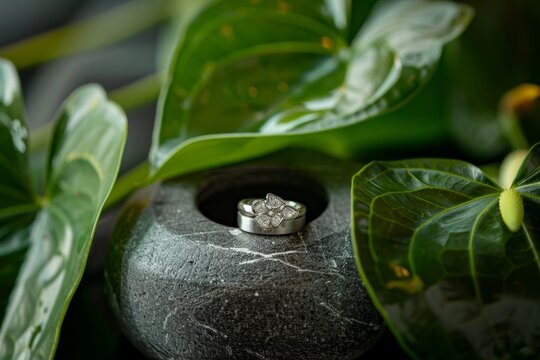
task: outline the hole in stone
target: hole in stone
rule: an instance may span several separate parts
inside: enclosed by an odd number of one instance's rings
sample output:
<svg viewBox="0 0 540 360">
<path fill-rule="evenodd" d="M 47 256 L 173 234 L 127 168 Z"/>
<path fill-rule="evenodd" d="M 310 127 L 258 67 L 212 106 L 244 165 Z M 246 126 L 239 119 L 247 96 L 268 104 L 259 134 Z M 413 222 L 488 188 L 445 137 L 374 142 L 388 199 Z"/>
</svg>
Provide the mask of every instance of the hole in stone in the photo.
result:
<svg viewBox="0 0 540 360">
<path fill-rule="evenodd" d="M 273 193 L 287 200 L 293 200 L 303 203 L 307 207 L 306 223 L 309 223 L 321 215 L 328 205 L 328 197 L 324 186 L 312 177 L 299 171 L 274 167 L 257 167 L 255 168 L 239 168 L 221 171 L 208 179 L 201 185 L 197 198 L 197 207 L 205 217 L 220 224 L 233 227 L 237 227 L 237 202 L 245 198 L 265 198 L 267 193 Z"/>
</svg>

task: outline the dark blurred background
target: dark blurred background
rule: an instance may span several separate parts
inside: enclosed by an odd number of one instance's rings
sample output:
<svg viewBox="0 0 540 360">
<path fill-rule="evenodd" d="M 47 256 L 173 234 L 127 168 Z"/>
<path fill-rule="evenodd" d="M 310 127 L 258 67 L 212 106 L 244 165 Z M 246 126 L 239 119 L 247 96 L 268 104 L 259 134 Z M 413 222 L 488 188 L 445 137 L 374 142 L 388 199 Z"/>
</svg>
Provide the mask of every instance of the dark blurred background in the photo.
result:
<svg viewBox="0 0 540 360">
<path fill-rule="evenodd" d="M 504 1 L 482 0 L 464 0 L 476 9 L 476 17 L 462 38 L 446 47 L 445 55 L 431 84 L 426 87 L 421 95 L 409 105 L 421 116 L 443 122 L 444 134 L 434 146 L 419 148 L 397 149 L 376 155 L 380 158 L 400 158 L 412 156 L 449 157 L 461 158 L 481 165 L 499 162 L 509 148 L 496 120 L 500 100 L 504 93 L 522 83 L 540 84 L 540 2 L 536 0 Z M 171 48 L 171 34 L 175 33 L 176 21 L 167 20 L 122 42 L 78 55 L 70 56 L 20 71 L 31 130 L 39 129 L 52 119 L 61 102 L 78 86 L 91 82 L 98 82 L 110 91 L 163 70 L 167 58 L 165 49 Z M 121 334 L 105 299 L 103 283 L 103 270 L 108 238 L 116 213 L 112 210 L 100 221 L 85 274 L 64 321 L 57 355 L 57 359 L 139 359 L 143 358 Z M 0 0 L 0 48 L 51 29 L 70 24 L 129 2 L 120 0 Z M 125 171 L 142 162 L 147 156 L 151 140 L 156 101 L 150 101 L 147 106 L 128 112 L 129 134 L 121 171 Z M 407 359 L 391 335 L 387 332 L 378 344 L 362 358 L 368 359 L 392 358 Z M 354 0 L 354 24 L 359 28 L 374 1 Z M 43 152 L 33 157 L 33 167 L 37 174 L 42 167 Z M 424 100 L 435 94 L 437 101 L 431 102 Z M 91 38 L 94 34 L 84 34 Z"/>
</svg>

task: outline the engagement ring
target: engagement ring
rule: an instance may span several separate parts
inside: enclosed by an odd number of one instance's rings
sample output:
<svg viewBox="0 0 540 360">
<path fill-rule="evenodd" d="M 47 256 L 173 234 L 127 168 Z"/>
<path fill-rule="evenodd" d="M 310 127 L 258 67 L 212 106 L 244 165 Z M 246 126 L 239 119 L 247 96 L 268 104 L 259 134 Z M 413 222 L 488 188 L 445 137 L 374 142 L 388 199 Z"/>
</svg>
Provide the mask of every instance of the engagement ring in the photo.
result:
<svg viewBox="0 0 540 360">
<path fill-rule="evenodd" d="M 284 235 L 293 233 L 302 229 L 305 223 L 306 208 L 303 204 L 293 201 L 284 200 L 274 194 L 268 193 L 265 199 L 247 199 L 241 200 L 238 204 L 238 227 L 242 230 L 250 233 L 266 235 Z"/>
</svg>

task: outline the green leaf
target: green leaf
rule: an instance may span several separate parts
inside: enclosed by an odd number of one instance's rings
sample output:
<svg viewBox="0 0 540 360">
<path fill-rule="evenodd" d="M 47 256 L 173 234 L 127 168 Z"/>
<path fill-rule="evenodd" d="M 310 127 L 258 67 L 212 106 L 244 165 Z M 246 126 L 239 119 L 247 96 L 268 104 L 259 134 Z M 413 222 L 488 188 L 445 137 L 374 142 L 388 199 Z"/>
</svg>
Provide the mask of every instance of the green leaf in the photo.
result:
<svg viewBox="0 0 540 360">
<path fill-rule="evenodd" d="M 372 298 L 397 338 L 413 357 L 420 359 L 536 359 L 540 354 L 540 344 L 536 336 L 540 330 L 540 225 L 540 143 L 530 150 L 509 190 L 504 190 L 477 168 L 465 162 L 450 160 L 424 159 L 389 162 L 374 162 L 364 167 L 353 179 L 353 241 L 361 275 L 368 287 Z M 510 216 L 511 231 L 503 219 L 503 213 Z M 520 202 L 524 206 L 520 209 L 515 205 Z M 508 191 L 513 193 L 509 202 Z"/>
<path fill-rule="evenodd" d="M 0 248 L 3 238 L 32 218 L 32 214 L 37 210 L 36 194 L 29 176 L 28 155 L 28 132 L 25 113 L 23 107 L 18 76 L 12 64 L 0 58 L 0 174 L 2 174 L 0 184 Z"/>
<path fill-rule="evenodd" d="M 21 234 L 13 235 L 30 223 L 39 207 L 37 203 L 37 196 L 29 176 L 28 153 L 28 132 L 25 113 L 23 107 L 18 76 L 12 64 L 0 58 L 0 199 L 0 319 L 2 319 L 10 291 L 13 287 L 17 272 L 23 260 L 28 243 Z"/>
<path fill-rule="evenodd" d="M 0 244 L 0 322 L 4 316 L 5 310 L 8 304 L 9 296 L 15 285 L 17 275 L 21 266 L 23 263 L 29 243 L 29 233 L 28 228 L 24 230 L 16 231 L 12 231 L 9 235 L 5 235 L 3 240 Z M 23 219 L 27 216 L 29 214 L 24 214 Z"/>
<path fill-rule="evenodd" d="M 231 0 L 213 2 L 190 23 L 181 39 L 162 93 L 154 134 L 154 140 L 150 159 L 155 177 L 162 178 L 190 171 L 193 167 L 202 168 L 253 157 L 287 146 L 298 145 L 327 150 L 323 135 L 326 131 L 360 123 L 403 105 L 428 81 L 439 59 L 443 45 L 460 34 L 471 20 L 472 8 L 448 2 L 430 2 L 418 0 L 387 2 L 377 9 L 353 42 L 349 43 L 350 2 L 346 1 Z M 359 145 L 372 135 L 358 131 L 363 135 L 358 140 Z M 318 141 L 312 142 L 314 133 Z"/>
<path fill-rule="evenodd" d="M 25 231 L 26 240 L 31 244 L 13 290 L 0 332 L 0 358 L 35 359 L 48 359 L 53 357 L 61 324 L 69 302 L 82 276 L 98 217 L 117 175 L 126 135 L 126 120 L 123 111 L 116 105 L 107 100 L 105 93 L 99 86 L 89 85 L 79 89 L 65 102 L 59 113 L 47 163 L 46 194 L 34 221 Z"/>
</svg>

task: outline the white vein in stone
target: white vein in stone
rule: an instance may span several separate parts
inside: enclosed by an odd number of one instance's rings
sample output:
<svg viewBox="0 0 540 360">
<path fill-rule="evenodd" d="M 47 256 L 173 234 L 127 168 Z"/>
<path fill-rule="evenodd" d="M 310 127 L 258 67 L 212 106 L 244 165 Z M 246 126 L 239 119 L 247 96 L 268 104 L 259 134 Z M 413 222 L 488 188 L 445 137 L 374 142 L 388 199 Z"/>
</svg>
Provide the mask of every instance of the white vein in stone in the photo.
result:
<svg viewBox="0 0 540 360">
<path fill-rule="evenodd" d="M 228 336 L 222 332 L 214 328 L 199 321 L 195 318 L 192 315 L 190 320 L 193 324 L 209 330 L 215 333 L 216 334 L 223 336 L 225 338 L 229 337 Z"/>
<path fill-rule="evenodd" d="M 169 318 L 177 313 L 178 309 L 178 307 L 176 307 L 166 315 L 162 325 L 163 330 L 166 332 L 165 337 L 165 343 L 168 343 L 169 337 L 169 333 L 166 328 Z"/>
<path fill-rule="evenodd" d="M 263 356 L 263 355 L 251 350 L 247 349 L 245 349 L 246 352 L 252 355 L 254 355 L 261 359 L 265 360 L 269 360 L 269 359 Z"/>
<path fill-rule="evenodd" d="M 320 305 L 327 309 L 334 315 L 340 319 L 347 321 L 355 322 L 364 325 L 374 327 L 378 327 L 379 325 L 377 324 L 366 322 L 356 319 L 348 317 L 342 316 L 340 312 L 336 309 L 327 303 L 323 302 L 322 302 L 318 305 Z"/>
<path fill-rule="evenodd" d="M 304 253 L 297 251 L 289 251 L 266 254 L 254 251 L 247 248 L 232 248 L 217 246 L 219 245 L 210 244 L 208 245 L 212 247 L 221 250 L 230 251 L 252 255 L 257 257 L 253 259 L 240 262 L 239 265 L 252 264 L 261 261 L 273 261 L 278 262 L 288 267 L 290 267 L 300 272 L 304 272 L 317 273 L 327 275 L 332 275 L 342 277 L 342 275 L 336 271 L 330 271 L 328 272 L 302 268 L 296 265 L 290 263 L 282 259 L 275 257 L 279 256 L 290 255 L 288 254 Z"/>
</svg>

